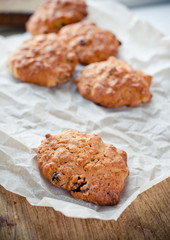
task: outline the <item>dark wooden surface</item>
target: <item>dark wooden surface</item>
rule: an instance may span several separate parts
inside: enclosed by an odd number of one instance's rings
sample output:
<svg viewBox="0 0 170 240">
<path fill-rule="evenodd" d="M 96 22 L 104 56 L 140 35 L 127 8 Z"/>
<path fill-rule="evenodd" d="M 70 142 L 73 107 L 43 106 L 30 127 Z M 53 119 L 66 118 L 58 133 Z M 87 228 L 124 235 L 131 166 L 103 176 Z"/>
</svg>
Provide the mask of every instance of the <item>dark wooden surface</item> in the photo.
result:
<svg viewBox="0 0 170 240">
<path fill-rule="evenodd" d="M 0 26 L 17 27 L 25 27 L 25 24 L 27 20 L 28 20 L 31 15 L 31 13 L 18 13 L 20 12 L 12 13 L 13 12 L 4 13 L 0 12 Z"/>
<path fill-rule="evenodd" d="M 38 207 L 32 206 L 22 197 L 7 191 L 0 185 L 0 240 L 25 240 L 29 239 L 34 240 L 38 239 L 53 240 L 72 240 L 76 239 L 83 240 L 97 239 L 95 240 L 116 239 L 122 240 L 131 239 L 139 240 L 142 239 L 153 239 L 170 240 L 170 177 L 162 182 L 154 186 L 137 197 L 137 198 L 123 213 L 117 221 L 104 221 L 93 219 L 87 219 L 69 218 L 60 213 L 55 211 L 51 208 L 45 207 Z"/>
</svg>

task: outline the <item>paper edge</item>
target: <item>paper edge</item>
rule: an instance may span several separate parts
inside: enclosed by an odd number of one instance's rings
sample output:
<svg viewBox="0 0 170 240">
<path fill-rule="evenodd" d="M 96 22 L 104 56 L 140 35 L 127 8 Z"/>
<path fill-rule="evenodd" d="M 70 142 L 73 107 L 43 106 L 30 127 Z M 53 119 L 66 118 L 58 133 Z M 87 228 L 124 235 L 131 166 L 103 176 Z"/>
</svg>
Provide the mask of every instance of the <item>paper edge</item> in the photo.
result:
<svg viewBox="0 0 170 240">
<path fill-rule="evenodd" d="M 108 221 L 109 220 L 113 220 L 117 221 L 124 211 L 137 197 L 140 194 L 151 188 L 157 184 L 169 178 L 170 176 L 170 172 L 158 177 L 143 185 L 134 193 L 132 195 L 127 203 L 119 209 L 119 213 L 115 213 L 110 217 L 106 217 L 102 216 L 105 214 L 97 212 L 95 210 L 87 208 L 88 207 L 81 206 L 74 203 L 71 203 L 67 202 L 67 206 L 66 207 L 66 203 L 61 200 L 54 199 L 46 197 L 44 197 L 41 201 L 36 204 L 30 204 L 34 206 L 51 207 L 56 211 L 57 211 L 63 214 L 64 216 L 73 218 L 90 219 L 90 218 L 95 219 L 104 220 Z M 82 216 L 82 208 L 84 209 L 83 212 L 84 212 L 84 216 Z M 73 209 L 73 204 L 76 207 L 74 208 Z M 48 201 L 48 206 L 46 202 L 46 201 Z M 56 204 L 59 204 L 57 207 Z M 76 214 L 75 212 L 76 209 Z M 86 209 L 86 213 L 85 211 Z"/>
</svg>

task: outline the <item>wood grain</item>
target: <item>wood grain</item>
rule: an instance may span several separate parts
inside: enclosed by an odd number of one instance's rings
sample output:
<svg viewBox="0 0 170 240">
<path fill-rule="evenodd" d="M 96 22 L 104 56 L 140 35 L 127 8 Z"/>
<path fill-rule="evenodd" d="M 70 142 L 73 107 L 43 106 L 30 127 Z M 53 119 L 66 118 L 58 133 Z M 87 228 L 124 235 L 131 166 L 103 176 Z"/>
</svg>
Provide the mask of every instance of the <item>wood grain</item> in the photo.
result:
<svg viewBox="0 0 170 240">
<path fill-rule="evenodd" d="M 105 221 L 93 219 L 87 219 L 69 218 L 60 213 L 55 211 L 51 208 L 45 207 L 38 207 L 32 206 L 27 202 L 25 198 L 9 192 L 5 190 L 1 185 L 0 188 L 0 240 L 26 240 L 30 239 L 34 240 L 38 239 L 53 240 L 72 240 L 76 239 L 83 240 L 88 240 L 92 239 L 101 240 L 109 239 L 122 240 L 130 239 L 145 240 L 149 239 L 168 240 L 170 239 L 170 220 L 169 216 L 170 208 L 170 177 L 162 182 L 154 186 L 137 197 L 137 198 L 123 213 L 117 221 Z"/>
</svg>

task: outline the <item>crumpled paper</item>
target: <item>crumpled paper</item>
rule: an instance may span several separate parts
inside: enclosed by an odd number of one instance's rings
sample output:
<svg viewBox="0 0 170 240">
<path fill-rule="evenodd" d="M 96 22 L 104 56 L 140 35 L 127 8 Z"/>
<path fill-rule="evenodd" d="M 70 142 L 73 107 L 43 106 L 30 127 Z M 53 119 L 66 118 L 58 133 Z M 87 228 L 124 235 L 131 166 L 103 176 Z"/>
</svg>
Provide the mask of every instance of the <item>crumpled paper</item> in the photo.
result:
<svg viewBox="0 0 170 240">
<path fill-rule="evenodd" d="M 33 205 L 50 206 L 68 216 L 83 218 L 96 218 L 106 220 L 117 219 L 124 210 L 140 193 L 169 176 L 170 158 L 170 89 L 170 38 L 163 36 L 148 24 L 140 21 L 125 7 L 113 1 L 88 1 L 89 9 L 89 20 L 96 22 L 99 26 L 113 31 L 122 43 L 118 57 L 125 60 L 134 67 L 143 71 L 153 76 L 151 91 L 153 96 L 150 102 L 136 107 L 123 107 L 108 109 L 97 105 L 83 98 L 77 91 L 73 80 L 53 88 L 48 88 L 21 82 L 11 76 L 6 66 L 6 60 L 13 50 L 24 40 L 31 36 L 27 33 L 0 39 L 0 50 L 1 54 L 0 63 L 0 184 L 10 191 L 23 196 Z M 44 178 L 39 171 L 36 160 L 36 149 L 46 133 L 57 134 L 65 129 L 75 129 L 83 132 L 99 134 L 105 142 L 112 143 L 119 149 L 125 150 L 128 155 L 128 166 L 131 173 L 125 182 L 125 187 L 121 194 L 121 199 L 119 204 L 115 206 L 98 206 L 90 203 L 75 199 L 65 190 L 55 187 Z M 83 67 L 77 66 L 75 76 L 79 75 Z"/>
</svg>

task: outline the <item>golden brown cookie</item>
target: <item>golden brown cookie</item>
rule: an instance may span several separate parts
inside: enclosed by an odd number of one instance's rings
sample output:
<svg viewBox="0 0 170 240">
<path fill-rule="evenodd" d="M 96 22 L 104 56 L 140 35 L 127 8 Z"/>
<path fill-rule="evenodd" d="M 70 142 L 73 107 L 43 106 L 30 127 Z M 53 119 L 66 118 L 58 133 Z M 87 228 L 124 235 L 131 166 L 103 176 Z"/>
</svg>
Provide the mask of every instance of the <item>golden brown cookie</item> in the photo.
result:
<svg viewBox="0 0 170 240">
<path fill-rule="evenodd" d="M 75 79 L 75 82 L 80 93 L 83 97 L 96 103 L 106 107 L 117 107 L 125 105 L 132 106 L 136 106 L 142 103 L 146 103 L 152 96 L 149 89 L 151 83 L 152 77 L 143 73 L 140 71 L 134 69 L 125 62 L 117 59 L 115 57 L 111 57 L 107 60 L 99 63 L 95 63 L 91 64 L 84 68 L 79 78 Z"/>
<path fill-rule="evenodd" d="M 119 151 L 111 144 L 104 143 L 99 135 L 82 133 L 74 130 L 66 130 L 61 133 L 53 136 L 49 134 L 46 135 L 46 139 L 42 141 L 37 151 L 37 158 L 39 167 L 43 175 L 51 181 L 55 186 L 69 190 L 73 197 L 94 203 L 100 205 L 114 205 L 118 203 L 120 199 L 120 193 L 124 187 L 124 179 L 129 175 L 127 164 L 127 154 L 123 151 Z"/>
<path fill-rule="evenodd" d="M 38 10 L 32 15 L 26 24 L 26 28 L 31 34 L 36 35 L 44 33 L 57 32 L 65 25 L 81 21 L 82 19 L 86 17 L 87 13 L 86 7 L 87 8 L 86 4 L 84 0 L 48 0 L 40 6 Z"/>
<path fill-rule="evenodd" d="M 71 76 L 78 61 L 76 54 L 70 48 L 60 41 L 55 33 L 49 34 L 44 34 L 36 36 L 31 39 L 24 42 L 9 58 L 7 64 L 13 76 L 21 80 L 22 81 L 45 86 L 49 87 L 54 86 L 59 83 L 63 83 L 70 79 Z"/>
<path fill-rule="evenodd" d="M 88 64 L 105 60 L 109 57 L 112 56 L 116 56 L 120 43 L 116 38 L 114 34 L 97 26 L 94 23 L 86 21 L 82 21 L 82 22 L 63 27 L 58 34 L 61 39 L 66 43 L 69 44 L 72 49 L 74 49 L 77 54 L 80 63 L 85 65 Z"/>
</svg>

